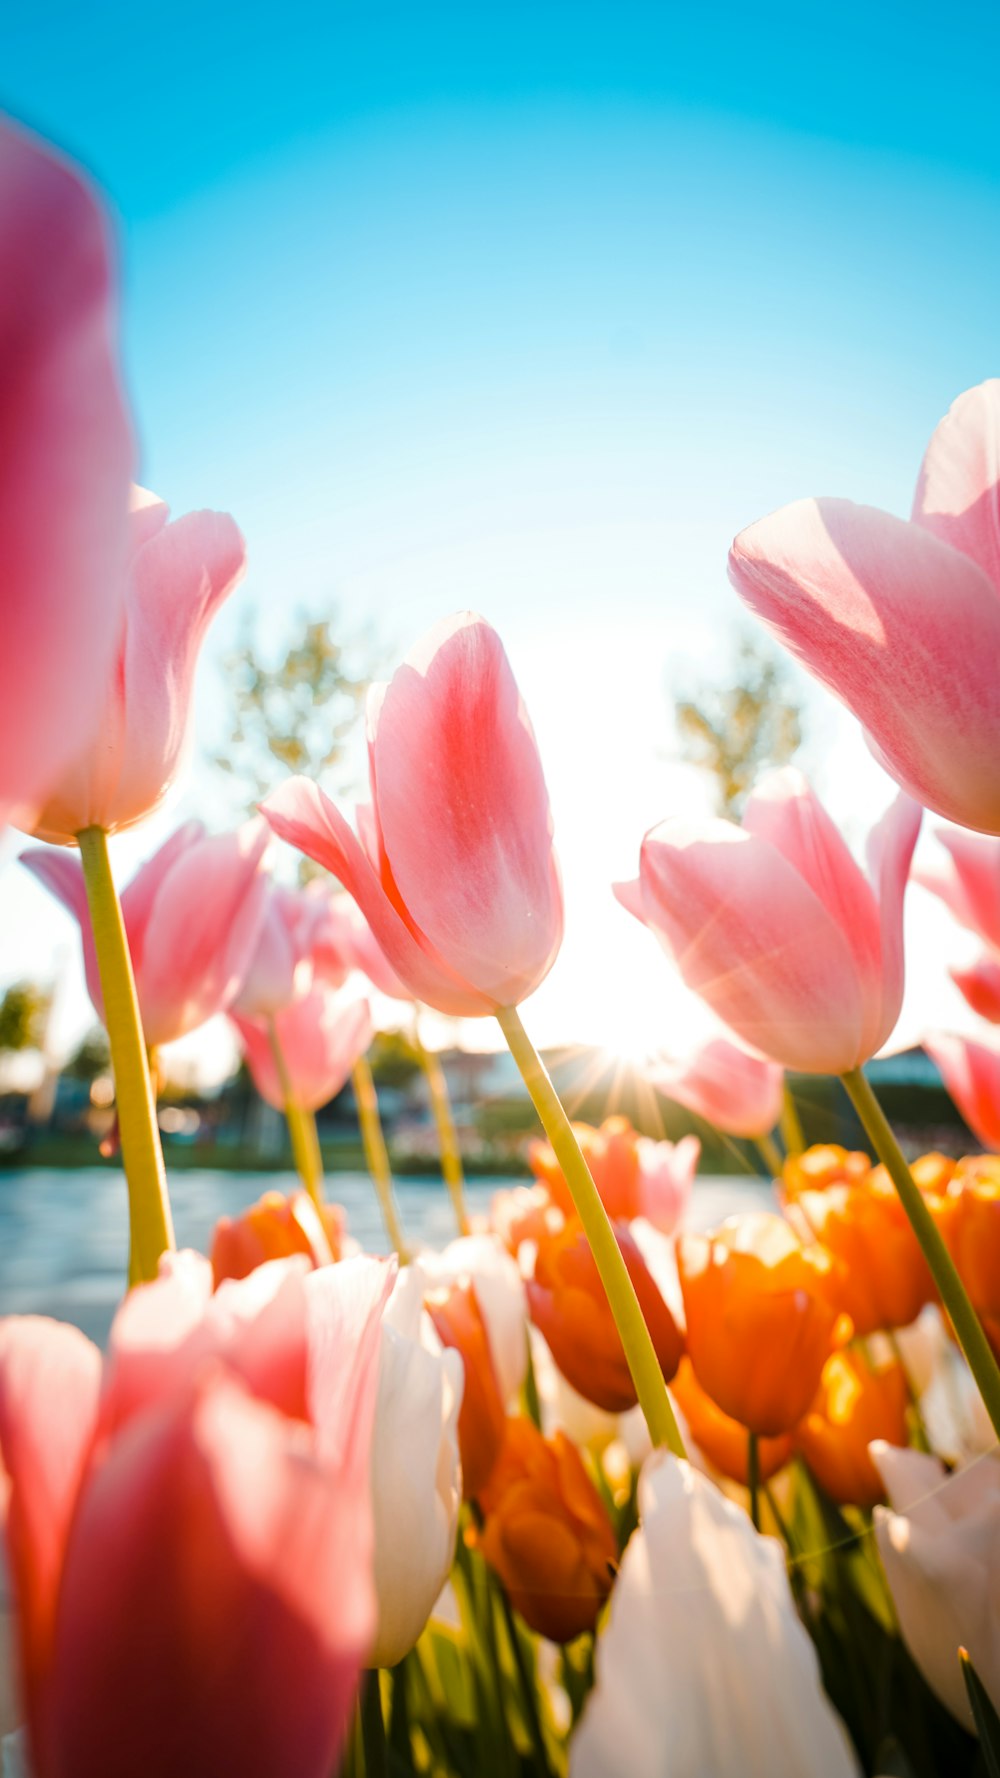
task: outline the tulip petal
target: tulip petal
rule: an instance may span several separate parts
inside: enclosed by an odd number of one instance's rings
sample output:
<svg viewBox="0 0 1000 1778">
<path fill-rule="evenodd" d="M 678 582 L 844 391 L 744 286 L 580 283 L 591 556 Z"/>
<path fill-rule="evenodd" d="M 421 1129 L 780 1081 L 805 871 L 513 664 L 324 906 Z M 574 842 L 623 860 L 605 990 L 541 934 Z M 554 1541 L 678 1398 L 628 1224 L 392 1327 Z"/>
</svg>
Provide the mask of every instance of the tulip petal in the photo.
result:
<svg viewBox="0 0 1000 1778">
<path fill-rule="evenodd" d="M 950 856 L 946 878 L 926 872 L 923 882 L 942 898 L 960 923 L 977 933 L 986 943 L 1000 950 L 1000 840 L 955 829 L 937 829 L 936 836 Z"/>
<path fill-rule="evenodd" d="M 872 889 L 841 835 L 803 775 L 793 766 L 767 774 L 747 801 L 742 824 L 745 830 L 770 842 L 814 892 L 846 940 L 853 956 L 855 973 L 865 1008 L 865 1023 L 862 1041 L 866 1054 L 872 1054 L 881 1044 L 880 941 L 879 910 Z"/>
<path fill-rule="evenodd" d="M 726 1133 L 754 1138 L 770 1133 L 781 1116 L 784 1074 L 780 1066 L 752 1055 L 724 1037 L 710 1039 L 682 1059 L 663 1058 L 645 1071 L 648 1079 L 660 1091 Z"/>
<path fill-rule="evenodd" d="M 382 1330 L 375 1439 L 372 1455 L 372 1484 L 375 1519 L 375 1576 L 379 1605 L 378 1636 L 370 1657 L 373 1665 L 392 1666 L 407 1654 L 422 1631 L 451 1569 L 461 1497 L 457 1423 L 464 1382 L 463 1360 L 457 1351 L 433 1352 L 388 1324 Z"/>
<path fill-rule="evenodd" d="M 170 867 L 188 849 L 205 836 L 205 826 L 200 820 L 189 820 L 180 825 L 157 850 L 140 867 L 121 894 L 121 904 L 135 973 L 138 977 L 146 935 L 154 905 L 162 883 Z"/>
<path fill-rule="evenodd" d="M 271 835 L 265 823 L 254 820 L 236 832 L 206 837 L 180 850 L 163 874 L 136 968 L 145 1035 L 151 1047 L 179 1039 L 228 1006 L 238 990 L 252 958 L 264 917 L 269 884 L 261 868 Z"/>
<path fill-rule="evenodd" d="M 79 923 L 87 989 L 95 1011 L 102 1022 L 104 1017 L 103 998 L 92 927 L 81 866 L 77 857 L 65 849 L 45 848 L 28 848 L 19 855 L 19 860 L 56 898 Z"/>
<path fill-rule="evenodd" d="M 158 1411 L 143 1413 L 116 1439 L 81 1497 L 67 1552 L 48 1705 L 54 1773 L 100 1772 L 103 1778 L 215 1777 L 231 1770 L 246 1778 L 325 1778 L 334 1767 L 375 1623 L 367 1476 L 355 1488 L 333 1479 L 312 1451 L 310 1430 L 250 1397 L 238 1383 L 217 1372 Z"/>
<path fill-rule="evenodd" d="M 675 820 L 662 823 L 643 839 L 641 873 L 646 922 L 658 936 L 685 981 L 739 1037 L 769 1058 L 809 1072 L 840 1073 L 864 1060 L 864 1009 L 854 960 L 844 936 L 812 890 L 769 842 L 719 819 L 697 823 Z"/>
<path fill-rule="evenodd" d="M 101 712 L 104 685 L 118 643 L 125 590 L 127 505 L 132 442 L 115 363 L 110 245 L 105 220 L 88 188 L 68 166 L 19 129 L 0 121 L 0 582 L 4 632 L 0 661 L 0 811 L 47 796 L 66 762 L 88 741 Z"/>
<path fill-rule="evenodd" d="M 317 1447 L 325 1463 L 338 1474 L 356 1477 L 360 1465 L 366 1476 L 375 1408 L 375 1395 L 382 1313 L 391 1295 L 396 1276 L 396 1261 L 359 1256 L 310 1273 L 305 1281 L 308 1315 L 309 1363 L 307 1389 L 311 1416 L 317 1431 Z"/>
<path fill-rule="evenodd" d="M 261 803 L 261 812 L 276 834 L 327 868 L 355 898 L 394 970 L 411 989 L 414 998 L 454 1016 L 477 1016 L 493 1010 L 487 998 L 460 979 L 432 949 L 428 942 L 408 925 L 387 894 L 368 857 L 346 820 L 318 787 L 303 777 L 292 777 Z"/>
<path fill-rule="evenodd" d="M 922 806 L 901 793 L 869 834 L 868 857 L 879 914 L 881 967 L 879 973 L 878 1013 L 873 1048 L 877 1049 L 887 1042 L 898 1020 L 904 992 L 903 900 L 923 814 Z"/>
<path fill-rule="evenodd" d="M 602 1778 L 620 1772 L 644 1778 L 788 1778 L 822 1773 L 824 1778 L 856 1778 L 859 1770 L 845 1731 L 823 1691 L 815 1650 L 795 1611 L 779 1544 L 754 1532 L 746 1513 L 726 1500 L 713 1483 L 667 1453 L 657 1453 L 644 1465 L 639 1488 L 640 1528 L 629 1541 L 612 1597 L 609 1619 L 597 1646 L 597 1680 L 570 1748 L 570 1778 Z"/>
<path fill-rule="evenodd" d="M 178 1387 L 193 1375 L 200 1361 L 217 1350 L 217 1337 L 205 1318 L 211 1300 L 213 1279 L 210 1263 L 200 1254 L 186 1250 L 163 1257 L 157 1279 L 130 1290 L 117 1311 L 110 1331 L 101 1407 L 102 1429 L 109 1432 L 117 1428 L 146 1405 Z"/>
<path fill-rule="evenodd" d="M 96 1427 L 102 1362 L 97 1348 L 73 1327 L 38 1317 L 12 1317 L 0 1322 L 0 1520 L 5 1526 L 8 1555 L 18 1604 L 21 1663 L 29 1715 L 38 1733 L 38 1691 L 50 1654 L 64 1546 Z"/>
<path fill-rule="evenodd" d="M 499 637 L 483 620 L 467 612 L 434 627 L 396 673 L 369 713 L 373 792 L 382 841 L 404 906 L 432 947 L 493 1006 L 516 1004 L 539 984 L 553 963 L 562 937 L 562 897 L 552 849 L 549 802 L 534 735 Z"/>
<path fill-rule="evenodd" d="M 145 816 L 165 794 L 180 761 L 186 739 L 195 668 L 204 633 L 216 610 L 245 574 L 246 546 L 237 525 L 227 513 L 193 512 L 162 528 L 138 551 L 133 568 L 133 588 L 128 602 L 123 684 L 122 743 L 117 759 L 113 793 L 105 804 L 105 825 L 110 832 Z"/>
<path fill-rule="evenodd" d="M 1000 379 L 990 379 L 960 394 L 932 435 L 921 470 L 912 513 L 912 520 L 979 564 L 1000 594 Z"/>
<path fill-rule="evenodd" d="M 966 1123 L 987 1149 L 1000 1151 L 1000 1040 L 993 1032 L 977 1041 L 952 1034 L 936 1031 L 923 1035 L 923 1046 L 939 1069 L 945 1085 Z"/>
<path fill-rule="evenodd" d="M 1000 1024 L 1000 960 L 985 952 L 967 969 L 952 968 L 949 973 L 971 1008 L 981 1017 L 994 1024 Z"/>
<path fill-rule="evenodd" d="M 1000 786 L 995 768 L 1000 734 L 1000 707 L 994 661 L 1000 657 L 1000 596 L 978 564 L 924 529 L 875 509 L 837 500 L 803 500 L 784 508 L 740 534 L 730 554 L 730 576 L 742 598 L 816 677 L 844 701 L 861 721 L 877 755 L 902 787 L 929 807 L 966 825 L 989 832 L 1000 832 Z"/>
<path fill-rule="evenodd" d="M 638 878 L 633 880 L 614 882 L 612 886 L 612 892 L 619 903 L 640 922 L 645 923 L 645 917 L 643 904 L 641 880 Z"/>
</svg>

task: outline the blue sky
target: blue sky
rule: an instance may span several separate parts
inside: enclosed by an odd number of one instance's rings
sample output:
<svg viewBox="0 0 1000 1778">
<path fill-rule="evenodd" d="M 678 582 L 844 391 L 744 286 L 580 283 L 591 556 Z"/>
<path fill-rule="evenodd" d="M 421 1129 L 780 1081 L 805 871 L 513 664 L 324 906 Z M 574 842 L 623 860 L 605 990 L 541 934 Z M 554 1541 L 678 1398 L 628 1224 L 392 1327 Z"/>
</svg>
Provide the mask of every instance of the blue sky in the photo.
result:
<svg viewBox="0 0 1000 1778">
<path fill-rule="evenodd" d="M 222 6 L 22 8 L 5 30 L 0 102 L 84 161 L 120 217 L 127 369 L 142 447 L 142 478 L 180 510 L 201 504 L 231 508 L 248 535 L 252 569 L 208 646 L 198 712 L 204 737 L 226 726 L 218 659 L 250 610 L 275 638 L 297 608 L 339 607 L 348 628 L 370 620 L 393 652 L 456 605 L 481 607 L 504 634 L 543 745 L 570 894 L 570 939 L 543 1011 L 546 1029 L 588 1022 L 572 961 L 598 946 L 609 958 L 604 1006 L 627 968 L 652 961 L 607 897 L 606 876 L 631 872 L 643 829 L 697 792 L 670 763 L 666 688 L 720 663 L 738 609 L 725 580 L 725 550 L 738 527 L 801 493 L 840 493 L 906 511 L 925 439 L 953 396 L 999 368 L 1000 136 L 995 124 L 1000 12 L 981 6 L 690 8 L 576 4 L 469 6 Z M 888 792 L 845 723 L 817 699 L 815 760 L 821 786 L 850 819 Z M 35 888 L 16 889 L 3 885 L 52 943 Z M 121 846 L 125 866 L 163 833 L 160 825 Z M 593 827 L 605 809 L 599 874 L 593 871 Z M 189 784 L 173 814 L 199 806 Z"/>
</svg>

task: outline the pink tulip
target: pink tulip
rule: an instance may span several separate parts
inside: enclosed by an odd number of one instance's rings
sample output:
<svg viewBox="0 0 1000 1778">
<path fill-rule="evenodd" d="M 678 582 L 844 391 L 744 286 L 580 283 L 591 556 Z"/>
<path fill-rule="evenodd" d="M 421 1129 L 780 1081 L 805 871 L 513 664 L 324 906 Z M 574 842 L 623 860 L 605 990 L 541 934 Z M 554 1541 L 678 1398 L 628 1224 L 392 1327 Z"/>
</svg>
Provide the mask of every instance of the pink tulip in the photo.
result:
<svg viewBox="0 0 1000 1778">
<path fill-rule="evenodd" d="M 27 134 L 0 120 L 0 615 L 4 627 L 0 658 L 0 823 L 8 811 L 24 820 L 90 738 L 103 706 L 102 690 L 119 635 L 124 589 L 127 505 L 132 443 L 117 374 L 110 248 L 105 218 L 91 193 L 72 169 Z"/>
<path fill-rule="evenodd" d="M 255 949 L 264 911 L 267 881 L 262 868 L 269 837 L 265 824 L 255 820 L 233 833 L 207 837 L 200 822 L 187 822 L 144 864 L 122 894 L 121 903 L 132 959 L 146 1043 L 152 1048 L 181 1038 L 227 1007 L 239 989 Z M 78 860 L 64 851 L 27 850 L 20 859 L 76 917 L 81 928 L 87 984 L 96 1012 L 103 1018 L 101 986 L 82 873 Z"/>
<path fill-rule="evenodd" d="M 524 1000 L 547 975 L 559 949 L 563 924 L 561 886 L 553 850 L 549 804 L 534 736 L 498 636 L 481 618 L 466 613 L 441 623 L 420 642 L 388 686 L 372 687 L 368 708 L 371 811 L 360 823 L 361 840 L 317 786 L 294 777 L 271 796 L 261 809 L 277 833 L 331 870 L 359 904 L 385 957 L 413 997 L 449 1015 L 486 1015 Z"/>
<path fill-rule="evenodd" d="M 315 896 L 271 881 L 268 887 L 264 917 L 260 927 L 255 951 L 232 1010 L 244 1019 L 263 1020 L 273 1017 L 307 993 L 317 972 L 317 946 L 324 926 L 325 910 Z M 349 970 L 346 965 L 337 973 L 331 969 L 325 973 L 331 985 L 340 986 Z"/>
<path fill-rule="evenodd" d="M 701 1151 L 701 1144 L 698 1137 L 688 1134 L 675 1143 L 640 1136 L 636 1145 L 638 1165 L 637 1192 L 639 1213 L 663 1234 L 672 1234 L 683 1221 L 687 1212 Z"/>
<path fill-rule="evenodd" d="M 336 991 L 320 980 L 314 982 L 309 991 L 274 1016 L 274 1026 L 295 1103 L 303 1110 L 314 1111 L 328 1103 L 339 1092 L 372 1041 L 373 1027 L 368 1000 Z M 248 1018 L 232 1015 L 254 1083 L 263 1098 L 277 1109 L 285 1109 L 285 1094 L 266 1020 Z"/>
<path fill-rule="evenodd" d="M 168 507 L 140 489 L 135 489 L 130 520 L 130 568 L 124 614 L 117 637 L 117 654 L 103 689 L 100 726 L 90 745 L 76 749 L 32 829 L 37 837 L 66 845 L 92 825 L 111 833 L 138 823 L 160 803 L 183 763 L 195 669 L 203 637 L 212 616 L 245 573 L 245 544 L 233 520 L 225 513 L 195 512 L 167 525 Z"/>
<path fill-rule="evenodd" d="M 949 973 L 973 1011 L 991 1023 L 1000 1024 L 1000 959 L 983 952 L 973 965 L 964 969 L 952 968 Z"/>
<path fill-rule="evenodd" d="M 22 1681 L 35 1777 L 206 1778 L 237 1771 L 244 1778 L 328 1778 L 342 1744 L 359 1673 L 376 1629 L 369 1468 L 382 1310 L 394 1277 L 392 1267 L 364 1259 L 305 1273 L 294 1260 L 274 1262 L 212 1294 L 212 1269 L 200 1255 L 165 1256 L 159 1280 L 132 1291 L 115 1319 L 107 1362 L 75 1328 L 35 1317 L 0 1322 L 0 1449 L 6 1541 L 18 1605 Z"/>
<path fill-rule="evenodd" d="M 903 988 L 902 907 L 904 888 L 921 818 L 919 806 L 900 796 L 871 836 L 872 881 L 861 871 L 834 825 L 800 773 L 790 768 L 768 775 L 747 803 L 742 829 L 725 820 L 668 820 L 647 834 L 642 845 L 639 883 L 616 891 L 629 909 L 641 906 L 642 916 L 671 956 L 684 981 L 743 1042 L 780 1065 L 807 1072 L 842 1073 L 858 1067 L 886 1042 L 898 1018 Z"/>
<path fill-rule="evenodd" d="M 992 1151 L 1000 1151 L 1000 1038 L 992 1032 L 976 1040 L 939 1032 L 924 1035 L 923 1046 L 940 1071 L 946 1088 L 967 1124 L 984 1147 Z"/>
<path fill-rule="evenodd" d="M 960 395 L 930 440 L 909 522 L 876 509 L 841 500 L 801 500 L 783 508 L 738 535 L 730 555 L 730 575 L 741 597 L 818 679 L 828 686 L 859 717 L 874 753 L 902 787 L 927 806 L 967 827 L 1000 834 L 1000 690 L 995 667 L 1000 654 L 1000 381 L 994 379 Z"/>
<path fill-rule="evenodd" d="M 772 1131 L 781 1116 L 783 1093 L 783 1071 L 780 1066 L 753 1055 L 721 1035 L 692 1048 L 684 1057 L 660 1061 L 647 1071 L 648 1077 L 660 1091 L 722 1132 L 751 1139 L 761 1137 Z"/>
<path fill-rule="evenodd" d="M 323 903 L 322 917 L 317 921 L 312 944 L 313 965 L 326 979 L 335 981 L 347 970 L 353 969 L 366 976 L 375 990 L 391 998 L 412 1003 L 412 992 L 399 978 L 383 952 L 366 918 L 350 894 L 343 891 L 330 895 L 322 884 L 309 885 L 308 894 L 316 893 L 317 901 Z"/>
<path fill-rule="evenodd" d="M 934 867 L 918 867 L 914 872 L 914 879 L 941 899 L 959 923 L 974 932 L 989 946 L 1000 954 L 1000 840 L 966 832 L 938 828 L 936 836 L 948 853 L 947 862 Z"/>
</svg>

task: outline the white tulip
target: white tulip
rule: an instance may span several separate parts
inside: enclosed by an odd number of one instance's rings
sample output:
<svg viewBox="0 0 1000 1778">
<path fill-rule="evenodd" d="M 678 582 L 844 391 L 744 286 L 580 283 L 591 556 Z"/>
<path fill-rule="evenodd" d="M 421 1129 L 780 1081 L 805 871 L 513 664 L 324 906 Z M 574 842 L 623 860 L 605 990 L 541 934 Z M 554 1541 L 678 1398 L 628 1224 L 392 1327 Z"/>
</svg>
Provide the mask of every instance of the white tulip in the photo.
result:
<svg viewBox="0 0 1000 1778">
<path fill-rule="evenodd" d="M 870 1445 L 870 1453 L 885 1483 L 891 1507 L 874 1509 L 876 1539 L 905 1644 L 931 1689 L 948 1709 L 971 1730 L 974 1726 L 958 1655 L 959 1646 L 964 1646 L 993 1704 L 1000 1707 L 1000 1457 L 986 1456 L 951 1474 L 936 1458 L 916 1451 L 896 1448 L 879 1441 Z"/>
<path fill-rule="evenodd" d="M 727 1501 L 711 1481 L 671 1455 L 657 1451 L 644 1467 L 639 1486 L 640 1527 L 628 1544 L 612 1596 L 609 1617 L 597 1649 L 597 1681 L 569 1751 L 572 1778 L 710 1778 L 857 1778 L 859 1769 L 844 1727 L 822 1689 L 815 1650 L 795 1611 L 780 1545 L 756 1533 L 745 1513 Z"/>
<path fill-rule="evenodd" d="M 524 1288 L 518 1266 L 497 1238 L 489 1233 L 459 1237 L 439 1252 L 424 1249 L 416 1259 L 429 1288 L 472 1282 L 486 1331 L 490 1351 L 502 1399 L 508 1408 L 515 1402 L 524 1381 L 527 1367 L 527 1309 Z"/>
<path fill-rule="evenodd" d="M 371 1467 L 374 1520 L 374 1575 L 378 1604 L 378 1631 L 371 1666 L 392 1666 L 412 1648 L 429 1618 L 452 1566 L 462 1490 L 457 1425 L 464 1384 L 463 1360 L 457 1351 L 443 1350 L 422 1307 L 422 1280 L 408 1267 L 400 1275 L 383 1318 Z"/>
</svg>

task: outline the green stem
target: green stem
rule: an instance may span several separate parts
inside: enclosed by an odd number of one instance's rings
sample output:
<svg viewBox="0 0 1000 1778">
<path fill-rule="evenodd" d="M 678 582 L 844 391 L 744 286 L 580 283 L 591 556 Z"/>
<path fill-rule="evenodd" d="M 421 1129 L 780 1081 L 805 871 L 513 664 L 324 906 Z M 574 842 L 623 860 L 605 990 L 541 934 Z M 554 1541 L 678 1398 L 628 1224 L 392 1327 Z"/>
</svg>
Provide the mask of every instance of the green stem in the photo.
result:
<svg viewBox="0 0 1000 1778">
<path fill-rule="evenodd" d="M 122 1157 L 129 1198 L 130 1239 L 129 1280 L 131 1285 L 156 1278 L 161 1254 L 174 1248 L 173 1229 L 155 1107 L 130 955 L 119 901 L 110 866 L 106 832 L 92 826 L 77 834 L 101 984 L 105 1021 L 111 1050 Z"/>
<path fill-rule="evenodd" d="M 611 1224 L 567 1116 L 551 1080 L 514 1007 L 499 1008 L 496 1017 L 560 1165 L 591 1248 L 605 1290 L 654 1447 L 665 1446 L 682 1459 L 686 1453 L 657 1357 L 630 1277 Z"/>
<path fill-rule="evenodd" d="M 536 1674 L 529 1669 L 513 1609 L 501 1583 L 497 1582 L 495 1590 L 499 1600 L 507 1638 L 513 1658 L 525 1723 L 532 1746 L 536 1771 L 543 1778 L 551 1778 L 551 1765 L 544 1731 L 538 1705 L 539 1691 Z"/>
<path fill-rule="evenodd" d="M 376 1089 L 368 1059 L 363 1057 L 354 1065 L 352 1080 L 366 1162 L 377 1196 L 385 1228 L 391 1247 L 398 1255 L 401 1263 L 406 1263 L 408 1252 L 395 1199 L 391 1170 L 378 1109 Z"/>
<path fill-rule="evenodd" d="M 275 1017 L 268 1019 L 268 1034 L 273 1057 L 280 1084 L 295 1168 L 306 1190 L 318 1209 L 323 1206 L 323 1164 L 314 1114 L 306 1110 L 297 1102 L 281 1044 Z"/>
<path fill-rule="evenodd" d="M 459 1232 L 463 1236 L 470 1232 L 470 1225 L 464 1202 L 464 1175 L 460 1149 L 453 1120 L 445 1075 L 437 1054 L 427 1050 L 422 1041 L 416 1020 L 414 1026 L 414 1043 L 427 1081 L 438 1137 L 442 1174 L 450 1194 Z"/>
<path fill-rule="evenodd" d="M 985 1404 L 995 1431 L 1000 1438 L 1000 1369 L 944 1241 L 911 1174 L 869 1082 L 859 1068 L 840 1077 L 877 1154 L 890 1175 L 931 1272 L 941 1298 Z"/>
<path fill-rule="evenodd" d="M 756 1139 L 756 1146 L 771 1177 L 775 1180 L 780 1180 L 782 1176 L 783 1162 L 782 1157 L 772 1136 L 768 1134 Z"/>
<path fill-rule="evenodd" d="M 795 1102 L 786 1079 L 783 1089 L 783 1106 L 779 1127 L 787 1155 L 793 1158 L 805 1150 L 805 1138 Z"/>
<path fill-rule="evenodd" d="M 388 1770 L 385 1730 L 381 1697 L 380 1674 L 377 1668 L 362 1674 L 359 1705 L 366 1778 L 385 1778 Z"/>
<path fill-rule="evenodd" d="M 748 1430 L 748 1483 L 750 1499 L 750 1515 L 754 1528 L 759 1532 L 761 1528 L 760 1509 L 760 1491 L 761 1487 L 758 1436 L 753 1432 Z"/>
</svg>

